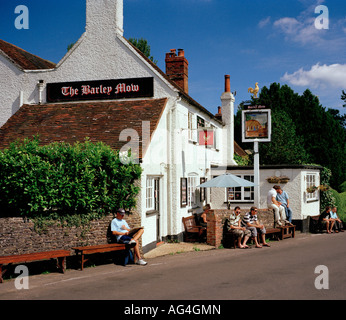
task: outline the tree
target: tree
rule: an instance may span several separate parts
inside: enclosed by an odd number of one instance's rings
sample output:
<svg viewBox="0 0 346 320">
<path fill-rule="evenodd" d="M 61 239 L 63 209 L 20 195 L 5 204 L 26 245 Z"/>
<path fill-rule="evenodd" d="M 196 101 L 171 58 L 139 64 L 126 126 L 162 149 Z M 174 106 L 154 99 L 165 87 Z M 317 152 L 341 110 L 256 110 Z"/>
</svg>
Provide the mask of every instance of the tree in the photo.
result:
<svg viewBox="0 0 346 320">
<path fill-rule="evenodd" d="M 129 42 L 131 43 L 138 49 L 148 58 L 153 62 L 156 64 L 157 64 L 157 60 L 154 60 L 153 56 L 151 56 L 151 48 L 147 41 L 148 40 L 146 40 L 142 38 L 138 39 L 134 38 L 129 38 Z"/>
<path fill-rule="evenodd" d="M 75 44 L 76 43 L 70 43 L 67 47 L 67 51 L 70 51 L 73 47 Z"/>
<path fill-rule="evenodd" d="M 279 111 L 272 108 L 272 141 L 268 143 L 259 143 L 260 153 L 260 160 L 261 164 L 288 164 L 292 163 L 297 164 L 301 164 L 309 162 L 309 157 L 304 148 L 304 142 L 302 138 L 296 134 L 296 128 L 294 123 L 288 114 L 284 111 Z M 235 138 L 238 142 L 242 140 L 241 133 L 241 114 L 243 107 L 242 104 L 238 110 L 235 120 Z M 249 144 L 246 143 L 241 144 L 243 148 L 249 148 Z"/>
<path fill-rule="evenodd" d="M 271 108 L 273 117 L 272 122 L 273 130 L 272 139 L 272 143 L 267 144 L 263 144 L 261 151 L 265 152 L 265 157 L 261 156 L 265 164 L 278 164 L 283 163 L 284 159 L 288 163 L 300 163 L 300 161 L 307 163 L 315 163 L 328 168 L 332 171 L 331 184 L 336 188 L 346 180 L 346 129 L 342 126 L 342 122 L 337 118 L 338 114 L 326 110 L 321 105 L 317 96 L 313 95 L 311 91 L 307 90 L 301 95 L 294 92 L 291 88 L 286 85 L 281 86 L 279 83 L 272 83 L 269 88 L 264 87 L 258 99 L 250 101 L 254 104 L 263 105 Z M 288 154 L 286 160 L 276 154 L 288 151 L 284 145 L 286 139 L 288 141 L 293 154 Z M 241 117 L 239 111 L 235 121 L 236 130 L 241 133 L 239 116 Z M 302 146 L 298 150 L 295 144 L 291 144 L 291 140 Z M 346 99 L 344 90 L 342 98 Z M 294 129 L 290 128 L 291 124 L 294 124 Z M 306 162 L 306 155 L 309 162 Z"/>
<path fill-rule="evenodd" d="M 343 106 L 344 107 L 346 107 L 346 95 L 345 91 L 343 89 L 341 98 L 345 103 Z"/>
<path fill-rule="evenodd" d="M 269 143 L 260 143 L 260 160 L 261 164 L 291 164 L 289 163 L 300 164 L 306 163 L 309 161 L 309 157 L 304 148 L 304 145 L 302 137 L 296 135 L 296 128 L 293 121 L 285 111 L 279 112 L 275 109 L 272 113 L 272 141 Z"/>
</svg>

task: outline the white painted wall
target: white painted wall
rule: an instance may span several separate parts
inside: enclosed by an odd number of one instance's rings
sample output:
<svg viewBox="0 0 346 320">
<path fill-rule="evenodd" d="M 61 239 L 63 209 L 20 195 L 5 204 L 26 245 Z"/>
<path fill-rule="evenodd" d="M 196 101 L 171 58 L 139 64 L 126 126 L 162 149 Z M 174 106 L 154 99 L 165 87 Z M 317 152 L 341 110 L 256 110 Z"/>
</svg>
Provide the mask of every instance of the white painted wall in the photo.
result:
<svg viewBox="0 0 346 320">
<path fill-rule="evenodd" d="M 20 93 L 24 80 L 24 73 L 11 62 L 6 58 L 0 54 L 0 102 L 0 127 L 19 109 L 20 105 Z"/>
<path fill-rule="evenodd" d="M 290 198 L 290 205 L 293 212 L 293 219 L 298 220 L 302 220 L 310 215 L 315 215 L 319 214 L 320 200 L 310 202 L 306 200 L 306 183 L 304 177 L 309 173 L 319 173 L 319 169 L 289 168 L 281 168 L 279 169 L 260 169 L 260 208 L 267 208 L 267 192 L 273 187 L 274 183 L 269 183 L 266 179 L 273 176 L 287 176 L 291 180 L 286 184 L 279 184 L 288 194 Z M 226 208 L 226 190 L 213 188 L 212 191 L 212 209 Z M 248 202 L 231 202 L 231 207 L 239 206 L 242 208 L 247 209 L 254 205 L 254 203 Z M 249 169 L 250 170 L 232 170 L 228 172 L 234 174 L 253 174 L 253 170 Z M 218 175 L 224 173 L 222 170 L 213 170 L 213 175 Z"/>
<path fill-rule="evenodd" d="M 141 212 L 143 225 L 145 229 L 142 241 L 143 246 L 156 241 L 156 216 L 147 216 L 146 203 L 146 175 L 161 176 L 161 236 L 174 235 L 183 232 L 182 218 L 191 214 L 191 209 L 200 212 L 204 203 L 197 203 L 196 207 L 180 208 L 180 177 L 186 177 L 192 173 L 197 173 L 199 183 L 199 177 L 211 178 L 211 164 L 221 165 L 226 158 L 223 152 L 224 135 L 222 131 L 223 127 L 220 123 L 196 107 L 179 98 L 178 90 L 173 86 L 140 55 L 122 36 L 122 0 L 87 0 L 87 22 L 86 31 L 74 46 L 57 65 L 55 69 L 49 70 L 42 70 L 24 71 L 0 54 L 0 102 L 0 127 L 20 108 L 20 91 L 22 92 L 23 104 L 39 104 L 38 85 L 39 79 L 44 81 L 43 99 L 42 104 L 46 103 L 46 83 L 132 78 L 154 77 L 154 98 L 168 98 L 167 106 L 143 160 L 142 166 L 144 170 L 141 181 L 142 190 L 137 209 Z M 195 143 L 188 141 L 188 111 L 194 114 L 194 125 L 198 115 L 217 128 L 218 150 L 204 148 Z M 121 12 L 114 12 L 119 7 Z"/>
<path fill-rule="evenodd" d="M 178 99 L 179 100 L 170 100 L 144 157 L 142 166 L 144 170 L 142 178 L 142 219 L 145 229 L 145 233 L 143 236 L 143 246 L 156 241 L 156 216 L 151 215 L 147 217 L 146 200 L 145 202 L 146 176 L 159 176 L 161 180 L 161 224 L 160 229 L 162 238 L 168 235 L 176 235 L 183 232 L 182 218 L 191 215 L 191 209 L 200 213 L 205 202 L 197 201 L 196 206 L 180 208 L 180 178 L 189 176 L 189 174 L 194 173 L 198 176 L 198 185 L 201 177 L 206 177 L 210 180 L 211 164 L 221 164 L 223 157 L 222 151 L 203 147 L 188 140 L 188 115 L 189 111 L 204 118 L 207 123 L 212 123 L 217 129 L 217 136 L 222 140 L 222 128 L 221 124 L 187 103 Z"/>
</svg>

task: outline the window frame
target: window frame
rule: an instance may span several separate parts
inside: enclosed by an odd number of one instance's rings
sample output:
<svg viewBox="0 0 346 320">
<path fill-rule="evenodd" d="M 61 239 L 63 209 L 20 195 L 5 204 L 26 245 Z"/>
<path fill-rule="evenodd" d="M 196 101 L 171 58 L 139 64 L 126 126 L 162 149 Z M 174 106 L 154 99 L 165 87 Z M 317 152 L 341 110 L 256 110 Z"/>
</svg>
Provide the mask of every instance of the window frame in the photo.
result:
<svg viewBox="0 0 346 320">
<path fill-rule="evenodd" d="M 155 209 L 154 192 L 154 186 L 155 180 L 153 176 L 147 176 L 146 183 L 146 210 L 153 210 Z M 147 182 L 151 182 L 151 186 L 150 183 Z"/>
<path fill-rule="evenodd" d="M 239 203 L 237 202 L 244 203 L 254 203 L 254 197 L 255 193 L 254 191 L 254 187 L 235 187 L 231 188 L 226 188 L 226 199 L 225 203 Z M 236 174 L 236 176 L 249 181 L 254 182 L 254 174 L 250 174 L 244 173 L 246 174 Z M 247 193 L 250 192 L 250 198 L 245 198 L 246 193 Z M 233 199 L 230 199 L 230 195 L 232 191 L 233 195 Z M 240 198 L 236 198 L 236 194 L 240 194 Z M 250 180 L 245 178 L 248 177 L 250 178 Z"/>
<path fill-rule="evenodd" d="M 188 111 L 188 140 L 193 142 L 195 141 L 194 126 L 194 116 L 195 116 L 192 112 Z"/>
<path fill-rule="evenodd" d="M 198 180 L 199 176 L 197 174 L 191 173 L 193 174 L 189 174 L 187 178 L 187 207 L 190 208 L 197 206 L 197 194 L 196 196 L 197 185 L 199 185 Z"/>
<path fill-rule="evenodd" d="M 305 190 L 306 190 L 310 187 L 314 186 L 318 187 L 319 184 L 318 179 L 318 173 L 310 172 L 305 175 Z M 310 193 L 306 191 L 306 201 L 309 202 L 318 201 L 319 197 L 318 190 L 317 188 L 316 191 L 314 193 Z"/>
</svg>

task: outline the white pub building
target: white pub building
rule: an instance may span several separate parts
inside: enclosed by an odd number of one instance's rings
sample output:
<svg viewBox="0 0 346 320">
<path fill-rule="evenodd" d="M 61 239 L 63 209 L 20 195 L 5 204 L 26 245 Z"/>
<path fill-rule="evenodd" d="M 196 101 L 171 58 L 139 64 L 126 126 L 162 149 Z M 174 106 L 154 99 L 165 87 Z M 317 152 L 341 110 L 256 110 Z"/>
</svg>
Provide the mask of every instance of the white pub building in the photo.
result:
<svg viewBox="0 0 346 320">
<path fill-rule="evenodd" d="M 166 55 L 166 71 L 162 71 L 123 37 L 123 0 L 86 0 L 86 29 L 78 41 L 57 64 L 39 58 L 10 43 L 0 40 L 0 148 L 6 148 L 14 140 L 39 134 L 42 144 L 57 141 L 77 142 L 89 137 L 91 141 L 102 141 L 116 149 L 124 151 L 129 148 L 134 149 L 144 171 L 140 181 L 141 189 L 136 210 L 145 229 L 142 241 L 143 250 L 148 251 L 160 241 L 168 237 L 181 235 L 183 231 L 182 218 L 202 210 L 203 205 L 210 203 L 213 208 L 226 208 L 229 195 L 224 191 L 213 196 L 211 190 L 199 190 L 199 184 L 229 170 L 244 177 L 253 175 L 250 168 L 242 168 L 238 173 L 234 159 L 234 152 L 243 157 L 244 152 L 234 141 L 234 97 L 231 92 L 229 76 L 225 76 L 225 89 L 220 88 L 222 107 L 214 115 L 188 95 L 188 63 L 183 49 L 171 50 Z M 233 198 L 234 204 L 238 201 L 245 207 L 251 207 L 251 190 L 237 190 L 239 198 Z M 291 168 L 283 171 L 295 180 L 294 188 L 304 189 L 304 179 Z M 297 207 L 295 219 L 302 219 L 302 210 Z M 314 175 L 318 175 L 318 170 L 311 169 Z M 271 175 L 279 170 L 274 168 Z"/>
</svg>

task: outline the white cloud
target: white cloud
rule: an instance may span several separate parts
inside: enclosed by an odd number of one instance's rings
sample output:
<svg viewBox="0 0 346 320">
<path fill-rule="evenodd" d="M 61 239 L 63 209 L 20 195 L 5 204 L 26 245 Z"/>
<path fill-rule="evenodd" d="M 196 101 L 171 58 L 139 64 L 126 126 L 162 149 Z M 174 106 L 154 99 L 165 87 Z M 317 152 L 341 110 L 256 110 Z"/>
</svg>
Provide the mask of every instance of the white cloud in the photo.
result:
<svg viewBox="0 0 346 320">
<path fill-rule="evenodd" d="M 296 42 L 303 44 L 314 42 L 316 43 L 321 41 L 321 35 L 323 34 L 320 30 L 316 29 L 314 24 L 315 18 L 306 18 L 302 21 L 295 18 L 285 17 L 274 22 L 274 26 L 278 29 L 284 34 L 286 35 L 286 39 L 290 39 Z"/>
<path fill-rule="evenodd" d="M 271 21 L 271 17 L 269 15 L 269 17 L 262 19 L 258 24 L 258 25 L 260 28 L 264 28 L 265 26 L 269 25 Z"/>
<path fill-rule="evenodd" d="M 331 26 L 329 22 L 329 29 L 321 29 L 316 27 L 315 23 L 320 16 L 314 11 L 317 7 L 325 2 L 324 0 L 299 0 L 306 8 L 296 17 L 284 17 L 277 20 L 273 24 L 274 28 L 285 36 L 285 40 L 292 41 L 304 45 L 316 44 L 320 47 L 324 47 L 339 46 L 341 39 L 344 43 L 344 32 L 343 28 L 346 28 L 346 25 L 343 23 L 344 19 L 334 20 Z M 325 24 L 328 21 L 323 20 Z M 331 18 L 331 14 L 329 11 L 329 15 Z M 324 19 L 328 19 L 325 16 Z"/>
<path fill-rule="evenodd" d="M 342 89 L 346 87 L 346 64 L 319 65 L 319 64 L 314 65 L 310 70 L 306 71 L 302 68 L 295 72 L 291 74 L 286 73 L 281 79 L 282 81 L 286 81 L 293 85 L 314 88 L 326 89 L 330 88 L 333 89 L 340 88 Z"/>
<path fill-rule="evenodd" d="M 296 30 L 302 27 L 302 23 L 300 23 L 297 19 L 288 17 L 284 17 L 274 22 L 274 26 L 280 28 L 284 33 L 289 34 L 293 34 L 297 31 Z"/>
</svg>

